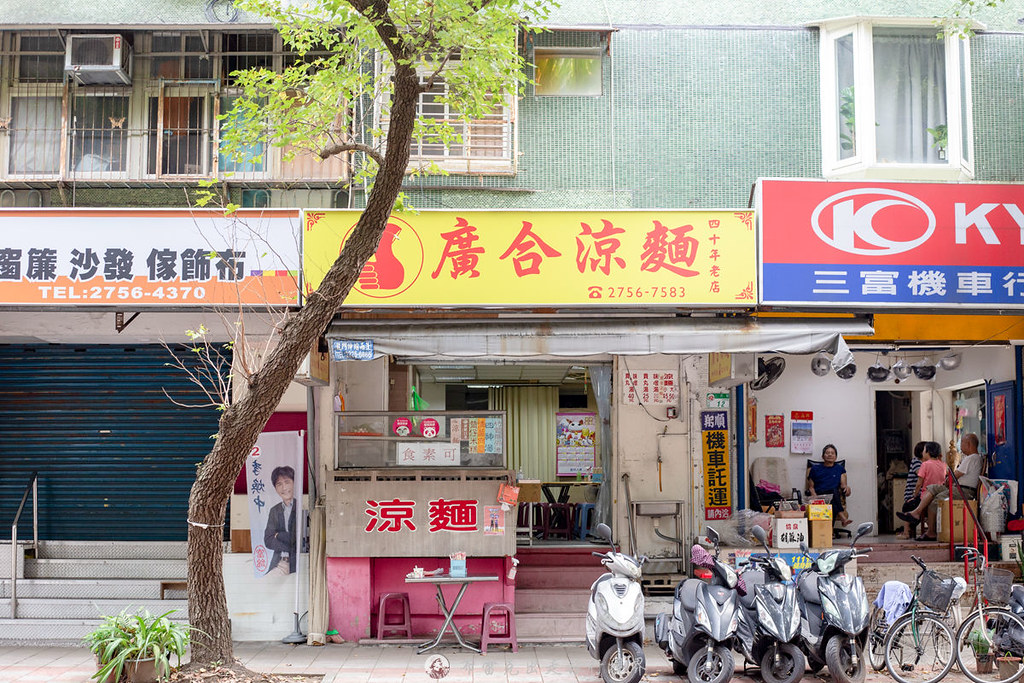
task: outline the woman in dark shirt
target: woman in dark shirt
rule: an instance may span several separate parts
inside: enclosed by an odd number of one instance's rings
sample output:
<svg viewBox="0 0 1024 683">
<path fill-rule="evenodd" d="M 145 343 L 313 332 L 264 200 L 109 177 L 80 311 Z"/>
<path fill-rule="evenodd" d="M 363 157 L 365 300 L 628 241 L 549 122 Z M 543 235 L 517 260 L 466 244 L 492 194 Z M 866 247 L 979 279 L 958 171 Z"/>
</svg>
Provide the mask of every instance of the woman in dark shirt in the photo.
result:
<svg viewBox="0 0 1024 683">
<path fill-rule="evenodd" d="M 833 517 L 838 520 L 842 526 L 848 526 L 851 522 L 845 509 L 843 497 L 851 495 L 852 491 L 848 485 L 846 473 L 844 465 L 837 465 L 837 449 L 832 443 L 823 447 L 822 456 L 823 463 L 816 463 L 808 467 L 806 478 L 808 490 L 812 496 L 832 494 Z"/>
</svg>

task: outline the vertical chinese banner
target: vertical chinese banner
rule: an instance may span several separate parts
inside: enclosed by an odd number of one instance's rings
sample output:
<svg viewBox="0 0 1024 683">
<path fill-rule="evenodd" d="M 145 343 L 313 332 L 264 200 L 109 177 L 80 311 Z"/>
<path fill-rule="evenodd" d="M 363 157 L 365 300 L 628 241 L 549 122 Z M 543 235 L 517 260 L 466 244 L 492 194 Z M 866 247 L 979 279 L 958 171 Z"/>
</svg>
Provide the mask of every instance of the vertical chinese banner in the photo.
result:
<svg viewBox="0 0 1024 683">
<path fill-rule="evenodd" d="M 705 491 L 705 520 L 729 519 L 731 515 L 731 485 L 727 415 L 727 411 L 701 411 L 701 421 Z"/>
<path fill-rule="evenodd" d="M 258 578 L 268 575 L 283 576 L 295 572 L 305 523 L 302 511 L 303 470 L 303 432 L 273 432 L 261 434 L 246 461 L 247 488 L 249 499 L 250 526 L 254 568 L 254 574 Z"/>
</svg>

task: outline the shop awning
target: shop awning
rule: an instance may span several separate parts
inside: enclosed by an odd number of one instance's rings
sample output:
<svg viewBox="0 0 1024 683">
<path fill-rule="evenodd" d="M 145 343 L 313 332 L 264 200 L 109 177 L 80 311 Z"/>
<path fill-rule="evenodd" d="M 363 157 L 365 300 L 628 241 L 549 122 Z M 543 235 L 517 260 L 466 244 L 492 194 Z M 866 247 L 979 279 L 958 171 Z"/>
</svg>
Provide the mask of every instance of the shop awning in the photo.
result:
<svg viewBox="0 0 1024 683">
<path fill-rule="evenodd" d="M 328 339 L 372 341 L 373 357 L 389 355 L 409 360 L 428 361 L 460 359 L 517 360 L 556 360 L 568 358 L 607 360 L 616 355 L 770 352 L 805 354 L 824 351 L 834 354 L 845 351 L 842 335 L 872 335 L 871 320 L 858 318 L 773 319 L 684 317 L 678 318 L 610 318 L 602 320 L 586 319 L 504 320 L 500 319 L 436 321 L 380 320 L 335 320 L 329 329 Z"/>
</svg>

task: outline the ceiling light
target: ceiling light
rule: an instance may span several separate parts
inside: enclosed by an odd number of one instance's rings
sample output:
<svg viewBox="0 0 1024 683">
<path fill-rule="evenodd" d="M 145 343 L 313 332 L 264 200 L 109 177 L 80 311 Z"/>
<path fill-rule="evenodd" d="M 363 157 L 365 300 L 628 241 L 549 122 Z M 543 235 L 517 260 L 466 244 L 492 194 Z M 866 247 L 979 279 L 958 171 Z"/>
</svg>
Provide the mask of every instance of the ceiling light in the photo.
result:
<svg viewBox="0 0 1024 683">
<path fill-rule="evenodd" d="M 475 366 L 467 365 L 430 365 L 430 370 L 471 370 Z"/>
</svg>

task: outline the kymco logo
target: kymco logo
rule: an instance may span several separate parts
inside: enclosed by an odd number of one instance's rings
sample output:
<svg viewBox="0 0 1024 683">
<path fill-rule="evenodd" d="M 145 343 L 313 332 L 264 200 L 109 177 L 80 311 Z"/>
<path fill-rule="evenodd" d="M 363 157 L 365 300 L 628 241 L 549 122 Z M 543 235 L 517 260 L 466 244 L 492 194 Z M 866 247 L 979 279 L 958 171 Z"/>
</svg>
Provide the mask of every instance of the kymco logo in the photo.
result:
<svg viewBox="0 0 1024 683">
<path fill-rule="evenodd" d="M 813 230 L 822 241 L 835 248 L 851 254 L 866 255 L 891 255 L 911 250 L 926 242 L 936 229 L 936 219 L 931 209 L 918 198 L 900 191 L 878 188 L 860 188 L 835 194 L 818 204 L 811 216 Z"/>
</svg>

